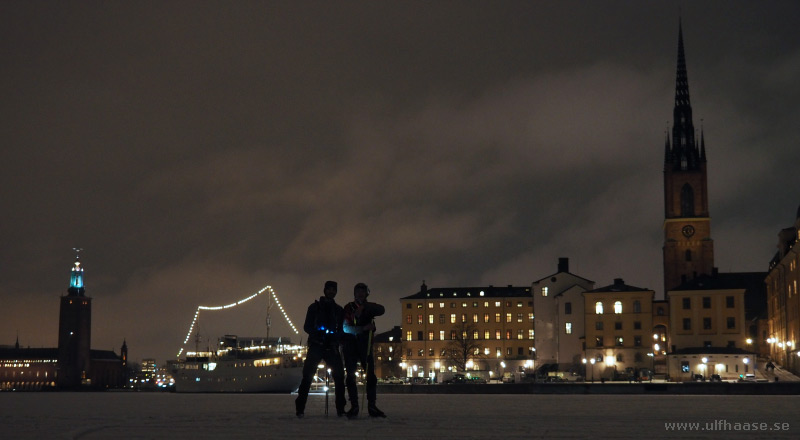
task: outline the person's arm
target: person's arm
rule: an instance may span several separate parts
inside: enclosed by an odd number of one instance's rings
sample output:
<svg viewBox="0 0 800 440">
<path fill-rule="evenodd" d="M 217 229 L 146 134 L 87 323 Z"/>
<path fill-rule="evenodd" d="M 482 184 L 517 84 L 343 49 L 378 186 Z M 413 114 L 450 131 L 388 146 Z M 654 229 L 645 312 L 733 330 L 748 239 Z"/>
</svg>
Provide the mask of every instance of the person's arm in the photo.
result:
<svg viewBox="0 0 800 440">
<path fill-rule="evenodd" d="M 316 333 L 317 329 L 315 327 L 316 316 L 315 315 L 316 309 L 315 304 L 310 305 L 307 312 L 303 328 L 306 333 L 310 335 Z"/>
<path fill-rule="evenodd" d="M 362 314 L 365 312 L 368 316 L 376 317 L 385 314 L 385 307 L 379 304 L 375 303 L 369 303 L 369 302 L 365 304 L 365 310 Z"/>
<path fill-rule="evenodd" d="M 349 304 L 344 312 L 343 325 L 343 331 L 348 334 L 357 335 L 362 332 L 362 326 L 355 325 L 354 318 L 355 312 Z"/>
</svg>

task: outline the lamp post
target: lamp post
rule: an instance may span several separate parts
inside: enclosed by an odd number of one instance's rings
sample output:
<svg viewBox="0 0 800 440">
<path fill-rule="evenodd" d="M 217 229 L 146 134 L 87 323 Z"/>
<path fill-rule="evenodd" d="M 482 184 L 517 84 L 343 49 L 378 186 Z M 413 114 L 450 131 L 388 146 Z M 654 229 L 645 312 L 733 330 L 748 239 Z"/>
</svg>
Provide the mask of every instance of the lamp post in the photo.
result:
<svg viewBox="0 0 800 440">
<path fill-rule="evenodd" d="M 585 377 L 587 360 L 588 359 L 584 358 L 582 360 L 584 370 L 583 372 L 584 380 L 585 382 Z"/>
<path fill-rule="evenodd" d="M 591 372 L 591 383 L 593 383 L 593 367 L 596 362 L 595 358 L 591 358 L 593 359 L 590 359 L 591 368 L 590 366 Z"/>
</svg>

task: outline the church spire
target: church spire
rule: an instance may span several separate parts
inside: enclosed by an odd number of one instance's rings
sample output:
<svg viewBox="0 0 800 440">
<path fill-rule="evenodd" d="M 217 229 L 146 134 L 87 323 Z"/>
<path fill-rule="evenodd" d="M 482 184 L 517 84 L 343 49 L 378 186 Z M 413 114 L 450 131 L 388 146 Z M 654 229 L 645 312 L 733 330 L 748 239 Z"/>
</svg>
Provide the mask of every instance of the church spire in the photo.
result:
<svg viewBox="0 0 800 440">
<path fill-rule="evenodd" d="M 675 107 L 690 107 L 689 91 L 688 84 L 688 76 L 687 72 L 682 33 L 682 24 L 679 19 L 678 59 L 677 64 L 676 84 L 675 103 Z"/>
<path fill-rule="evenodd" d="M 666 159 L 665 166 L 684 171 L 697 169 L 700 163 L 699 151 L 695 142 L 696 137 L 692 119 L 692 111 L 690 101 L 686 61 L 682 31 L 682 24 L 679 20 L 678 51 L 676 77 L 675 102 L 673 113 L 672 144 L 671 154 Z"/>
</svg>

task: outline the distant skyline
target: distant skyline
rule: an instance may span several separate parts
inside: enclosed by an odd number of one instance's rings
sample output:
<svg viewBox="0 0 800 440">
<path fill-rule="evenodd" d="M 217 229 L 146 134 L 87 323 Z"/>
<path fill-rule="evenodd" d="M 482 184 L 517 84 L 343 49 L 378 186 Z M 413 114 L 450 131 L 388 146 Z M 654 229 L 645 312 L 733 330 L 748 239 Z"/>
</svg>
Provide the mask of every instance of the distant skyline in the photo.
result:
<svg viewBox="0 0 800 440">
<path fill-rule="evenodd" d="M 0 343 L 44 348 L 57 346 L 58 297 L 66 293 L 75 247 L 81 247 L 87 295 L 93 298 L 92 348 L 118 350 L 126 338 L 131 360 L 175 357 L 198 305 L 227 305 L 272 285 L 298 329 L 326 279 L 339 281 L 338 303 L 351 301 L 353 284 L 365 282 L 388 313 L 377 321 L 379 332 L 400 324 L 399 298 L 416 293 L 423 280 L 431 287 L 502 285 L 524 286 L 556 271 L 558 257 L 570 258 L 570 271 L 605 287 L 616 278 L 663 296 L 662 247 L 664 136 L 672 125 L 679 16 L 682 22 L 694 125 L 704 130 L 708 161 L 709 204 L 716 265 L 721 272 L 766 271 L 781 229 L 792 225 L 800 199 L 800 126 L 800 32 L 796 24 L 800 5 L 793 1 L 597 2 L 227 2 L 189 1 L 116 3 L 89 2 L 5 2 L 0 5 L 0 48 L 4 62 L 0 127 L 4 244 L 0 258 Z M 201 313 L 200 332 L 213 340 L 224 334 L 264 335 L 264 297 L 243 309 Z M 274 311 L 272 334 L 295 337 Z"/>
</svg>

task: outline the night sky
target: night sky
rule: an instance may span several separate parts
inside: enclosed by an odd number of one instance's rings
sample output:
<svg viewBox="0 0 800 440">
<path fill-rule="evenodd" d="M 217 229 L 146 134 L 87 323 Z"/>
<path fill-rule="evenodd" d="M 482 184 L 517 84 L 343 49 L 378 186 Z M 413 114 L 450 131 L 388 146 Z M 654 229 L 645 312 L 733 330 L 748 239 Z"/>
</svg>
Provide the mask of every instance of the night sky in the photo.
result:
<svg viewBox="0 0 800 440">
<path fill-rule="evenodd" d="M 175 357 L 198 305 L 227 305 L 272 284 L 298 327 L 328 278 L 340 282 L 339 303 L 350 301 L 355 282 L 369 283 L 372 300 L 387 305 L 387 315 L 377 321 L 379 332 L 400 324 L 399 298 L 416 293 L 424 279 L 429 286 L 527 285 L 556 271 L 558 257 L 569 257 L 571 272 L 605 286 L 619 278 L 662 295 L 663 142 L 672 122 L 679 16 L 682 20 L 694 124 L 704 129 L 708 159 L 711 223 L 719 271 L 766 271 L 781 229 L 793 225 L 800 198 L 800 29 L 800 3 L 739 1 L 687 2 L 594 1 L 212 2 L 194 1 L 1 2 L 0 7 L 2 206 L 0 269 L 0 344 L 56 347 L 59 297 L 66 294 L 75 247 L 83 248 L 87 295 L 93 298 L 93 349 L 117 350 L 126 338 L 132 360 Z M 265 297 L 229 311 L 201 313 L 201 334 L 214 340 L 222 334 L 264 335 Z M 291 334 L 275 310 L 272 335 Z"/>
</svg>

